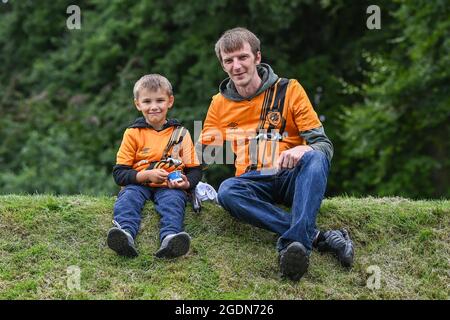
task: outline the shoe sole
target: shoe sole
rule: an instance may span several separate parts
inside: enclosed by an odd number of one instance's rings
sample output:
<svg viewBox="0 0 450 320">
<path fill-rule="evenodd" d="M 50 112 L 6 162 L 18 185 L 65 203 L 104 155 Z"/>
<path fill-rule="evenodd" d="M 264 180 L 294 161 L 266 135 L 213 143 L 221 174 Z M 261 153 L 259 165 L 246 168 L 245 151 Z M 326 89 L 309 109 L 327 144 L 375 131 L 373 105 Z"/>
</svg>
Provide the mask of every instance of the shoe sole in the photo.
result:
<svg viewBox="0 0 450 320">
<path fill-rule="evenodd" d="M 181 233 L 176 235 L 170 240 L 165 248 L 161 249 L 157 252 L 156 252 L 155 256 L 159 258 L 167 258 L 169 259 L 179 257 L 185 255 L 189 251 L 190 243 L 190 236 L 186 233 Z"/>
<path fill-rule="evenodd" d="M 318 243 L 317 248 L 320 253 L 324 253 L 328 252 L 334 255 L 340 263 L 344 268 L 351 269 L 353 265 L 354 259 L 354 247 L 353 243 L 349 237 L 348 232 L 347 234 L 347 239 L 345 239 L 346 243 L 344 247 L 338 250 L 331 249 L 329 245 L 324 241 Z"/>
<path fill-rule="evenodd" d="M 347 230 L 342 228 L 341 232 L 343 235 L 347 243 L 343 251 L 338 254 L 338 259 L 343 267 L 348 268 L 348 269 L 352 268 L 354 259 L 354 247 L 353 243 L 350 238 L 350 236 Z"/>
<path fill-rule="evenodd" d="M 286 250 L 280 258 L 280 268 L 283 275 L 294 281 L 299 281 L 306 272 L 309 266 L 309 258 L 303 245 L 297 242 L 289 245 Z"/>
<path fill-rule="evenodd" d="M 354 248 L 352 244 L 347 244 L 342 252 L 339 252 L 337 255 L 338 259 L 342 266 L 349 269 L 352 268 L 354 259 Z"/>
<path fill-rule="evenodd" d="M 107 237 L 107 241 L 108 247 L 114 251 L 118 254 L 122 256 L 130 257 L 134 257 L 138 256 L 136 249 L 129 245 L 127 236 L 121 231 L 117 229 L 112 229 L 114 230 L 110 230 Z"/>
</svg>

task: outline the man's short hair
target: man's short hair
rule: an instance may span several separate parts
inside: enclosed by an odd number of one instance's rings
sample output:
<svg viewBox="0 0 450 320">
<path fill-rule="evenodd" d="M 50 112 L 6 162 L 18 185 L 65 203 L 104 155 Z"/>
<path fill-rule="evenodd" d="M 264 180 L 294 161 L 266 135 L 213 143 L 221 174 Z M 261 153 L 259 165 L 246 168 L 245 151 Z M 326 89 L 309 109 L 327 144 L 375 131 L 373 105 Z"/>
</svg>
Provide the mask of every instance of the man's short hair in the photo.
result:
<svg viewBox="0 0 450 320">
<path fill-rule="evenodd" d="M 248 42 L 251 48 L 253 55 L 254 53 L 255 57 L 260 50 L 260 41 L 254 33 L 245 28 L 239 27 L 225 31 L 215 45 L 215 51 L 218 58 L 222 65 L 222 59 L 221 52 L 229 53 L 243 48 L 245 42 Z"/>
<path fill-rule="evenodd" d="M 143 89 L 154 91 L 158 91 L 160 89 L 165 90 L 168 95 L 172 97 L 173 93 L 172 86 L 168 79 L 163 76 L 159 74 L 149 74 L 143 76 L 135 83 L 133 91 L 134 97 L 137 101 L 139 94 L 139 92 Z"/>
</svg>

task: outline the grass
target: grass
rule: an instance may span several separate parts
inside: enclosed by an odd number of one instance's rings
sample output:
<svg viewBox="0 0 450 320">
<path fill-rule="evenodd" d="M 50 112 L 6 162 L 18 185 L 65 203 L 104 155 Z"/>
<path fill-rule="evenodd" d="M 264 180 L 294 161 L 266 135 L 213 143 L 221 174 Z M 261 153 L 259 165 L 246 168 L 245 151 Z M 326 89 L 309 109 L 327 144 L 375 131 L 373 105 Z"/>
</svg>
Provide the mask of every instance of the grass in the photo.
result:
<svg viewBox="0 0 450 320">
<path fill-rule="evenodd" d="M 324 200 L 317 222 L 322 229 L 347 227 L 356 245 L 356 260 L 353 269 L 348 271 L 341 267 L 332 255 L 313 252 L 309 272 L 297 283 L 280 278 L 275 247 L 276 235 L 238 222 L 219 207 L 206 203 L 201 214 L 195 214 L 188 205 L 186 217 L 186 230 L 193 238 L 190 252 L 187 256 L 171 261 L 155 259 L 153 255 L 158 247 L 158 217 L 151 203 L 146 205 L 137 245 L 140 255 L 135 260 L 119 257 L 106 247 L 106 232 L 111 226 L 114 197 L 62 196 L 39 195 L 29 196 L 8 195 L 0 197 L 0 299 L 449 299 L 450 268 L 450 201 L 413 201 L 401 198 L 357 198 L 341 197 Z M 81 270 L 80 289 L 68 289 L 68 284 L 68 266 L 76 266 Z M 381 271 L 381 281 L 379 289 L 367 287 L 369 277 L 368 268 L 374 265 Z"/>
</svg>

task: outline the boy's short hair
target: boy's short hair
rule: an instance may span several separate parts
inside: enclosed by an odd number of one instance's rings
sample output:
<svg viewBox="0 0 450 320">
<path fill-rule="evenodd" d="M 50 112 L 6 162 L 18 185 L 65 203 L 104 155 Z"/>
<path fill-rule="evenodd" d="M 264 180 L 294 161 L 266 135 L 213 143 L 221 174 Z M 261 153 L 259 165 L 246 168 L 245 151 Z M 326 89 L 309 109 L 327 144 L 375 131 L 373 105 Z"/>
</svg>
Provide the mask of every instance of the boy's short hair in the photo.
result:
<svg viewBox="0 0 450 320">
<path fill-rule="evenodd" d="M 143 89 L 147 89 L 153 91 L 157 91 L 160 89 L 165 90 L 168 95 L 172 97 L 173 93 L 172 86 L 168 79 L 163 76 L 159 74 L 150 74 L 142 76 L 135 84 L 133 91 L 134 97 L 137 101 L 139 95 L 139 91 Z"/>
<path fill-rule="evenodd" d="M 260 50 L 260 40 L 252 32 L 245 28 L 239 27 L 225 31 L 223 34 L 215 44 L 215 51 L 218 58 L 222 65 L 222 59 L 221 52 L 229 53 L 243 48 L 245 42 L 248 42 L 251 48 L 252 52 L 255 56 Z"/>
</svg>

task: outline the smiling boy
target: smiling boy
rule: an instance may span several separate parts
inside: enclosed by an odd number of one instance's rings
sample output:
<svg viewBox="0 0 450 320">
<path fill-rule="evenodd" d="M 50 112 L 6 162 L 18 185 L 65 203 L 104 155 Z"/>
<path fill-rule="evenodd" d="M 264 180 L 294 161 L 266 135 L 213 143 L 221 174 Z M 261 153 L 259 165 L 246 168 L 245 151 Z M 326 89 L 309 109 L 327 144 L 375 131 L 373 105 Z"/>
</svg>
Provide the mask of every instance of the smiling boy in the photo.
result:
<svg viewBox="0 0 450 320">
<path fill-rule="evenodd" d="M 160 217 L 160 236 L 161 246 L 155 255 L 160 258 L 173 258 L 184 255 L 188 252 L 190 244 L 190 237 L 183 229 L 184 216 L 187 199 L 187 190 L 193 190 L 201 178 L 202 173 L 189 132 L 175 119 L 167 119 L 167 113 L 174 103 L 174 98 L 170 82 L 163 76 L 156 74 L 152 74 L 144 76 L 136 82 L 133 92 L 135 106 L 144 116 L 135 120 L 133 124 L 126 129 L 117 156 L 116 164 L 113 170 L 113 175 L 117 184 L 123 187 L 118 195 L 114 208 L 114 227 L 109 230 L 107 238 L 107 243 L 109 247 L 120 255 L 134 257 L 138 255 L 134 242 L 140 226 L 141 218 L 141 212 L 147 200 L 152 200 Z M 176 182 L 168 180 L 169 173 L 177 170 L 183 172 L 181 181 Z"/>
</svg>

